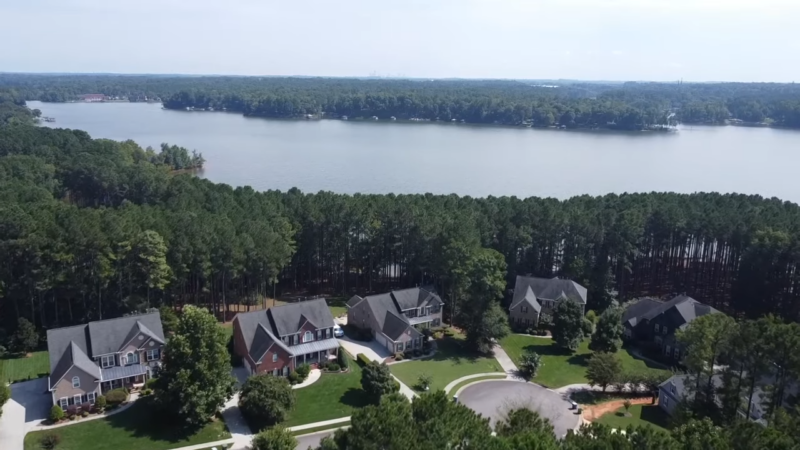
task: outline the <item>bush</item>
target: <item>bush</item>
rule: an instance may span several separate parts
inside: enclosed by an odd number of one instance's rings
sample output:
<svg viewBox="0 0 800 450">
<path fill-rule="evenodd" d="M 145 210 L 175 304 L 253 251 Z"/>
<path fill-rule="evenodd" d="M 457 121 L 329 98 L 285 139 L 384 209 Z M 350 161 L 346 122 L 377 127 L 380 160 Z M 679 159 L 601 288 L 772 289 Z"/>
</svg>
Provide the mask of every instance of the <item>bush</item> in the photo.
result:
<svg viewBox="0 0 800 450">
<path fill-rule="evenodd" d="M 439 340 L 437 339 L 442 339 L 444 336 L 444 332 L 440 331 L 435 331 L 433 334 L 433 338 Z"/>
<path fill-rule="evenodd" d="M 300 382 L 300 378 L 298 374 L 294 371 L 293 371 L 288 375 L 287 380 L 291 385 L 299 384 Z"/>
<path fill-rule="evenodd" d="M 387 394 L 394 393 L 399 391 L 399 385 L 392 376 L 388 366 L 384 363 L 372 362 L 363 367 L 361 378 L 361 384 L 362 388 L 373 403 L 377 404 L 382 396 Z"/>
<path fill-rule="evenodd" d="M 362 366 L 364 366 L 369 365 L 371 361 L 370 361 L 368 357 L 362 353 L 358 353 L 356 358 L 357 358 L 358 363 Z"/>
<path fill-rule="evenodd" d="M 331 363 L 327 365 L 327 370 L 332 372 L 336 372 L 340 371 L 340 366 L 336 363 Z"/>
<path fill-rule="evenodd" d="M 56 433 L 47 433 L 41 437 L 40 442 L 41 448 L 45 450 L 52 450 L 56 448 L 61 441 L 60 435 Z"/>
<path fill-rule="evenodd" d="M 432 378 L 429 374 L 423 373 L 419 375 L 417 383 L 417 387 L 421 390 L 426 392 L 429 388 L 429 387 L 432 382 Z"/>
<path fill-rule="evenodd" d="M 330 363 L 329 361 L 322 361 L 324 362 L 320 362 L 317 364 L 317 368 L 321 370 L 326 370 Z"/>
<path fill-rule="evenodd" d="M 403 354 L 404 358 L 409 359 L 413 357 L 413 350 L 406 350 Z"/>
<path fill-rule="evenodd" d="M 522 355 L 519 367 L 520 371 L 524 378 L 529 379 L 533 378 L 537 375 L 538 371 L 543 365 L 540 355 L 535 352 L 527 349 Z"/>
<path fill-rule="evenodd" d="M 417 357 L 421 356 L 422 353 L 420 349 L 414 349 L 413 352 L 413 356 Z"/>
<path fill-rule="evenodd" d="M 525 333 L 531 335 L 538 335 L 539 331 L 541 331 L 534 327 L 530 327 L 526 329 Z"/>
<path fill-rule="evenodd" d="M 343 369 L 344 369 L 348 368 L 349 362 L 348 363 L 348 358 L 343 348 L 339 348 L 337 356 L 337 362 L 339 366 Z"/>
<path fill-rule="evenodd" d="M 296 367 L 295 371 L 299 377 L 300 382 L 302 382 L 306 380 L 311 370 L 311 366 L 307 364 L 303 364 L 297 367 Z"/>
<path fill-rule="evenodd" d="M 69 405 L 67 408 L 66 414 L 71 418 L 69 419 L 75 418 L 73 417 L 77 415 L 78 407 L 75 405 Z"/>
<path fill-rule="evenodd" d="M 444 335 L 448 337 L 453 337 L 455 333 L 451 328 L 446 328 L 444 331 Z"/>
<path fill-rule="evenodd" d="M 147 388 L 141 392 L 141 396 L 148 396 L 152 394 L 154 390 Z"/>
<path fill-rule="evenodd" d="M 396 352 L 394 355 L 395 362 L 396 361 L 402 361 L 404 358 L 404 356 L 402 352 Z"/>
<path fill-rule="evenodd" d="M 87 403 L 82 403 L 80 406 L 81 411 L 90 411 L 92 407 L 92 406 L 90 403 L 86 402 Z"/>
<path fill-rule="evenodd" d="M 145 388 L 153 390 L 155 389 L 156 381 L 157 383 L 157 378 L 149 378 L 145 383 Z"/>
<path fill-rule="evenodd" d="M 539 319 L 538 328 L 541 330 L 549 330 L 552 328 L 553 320 L 551 315 L 549 314 L 542 314 Z"/>
<path fill-rule="evenodd" d="M 96 398 L 95 403 L 95 407 L 100 410 L 104 409 L 106 406 L 106 397 L 102 395 L 101 395 Z"/>
<path fill-rule="evenodd" d="M 257 375 L 247 379 L 242 388 L 239 401 L 239 407 L 243 415 L 247 417 L 250 422 L 256 424 L 259 429 L 282 422 L 293 408 L 295 403 L 294 393 L 289 383 L 285 379 L 268 375 Z"/>
<path fill-rule="evenodd" d="M 0 381 L 0 417 L 2 414 L 2 408 L 5 403 L 10 399 L 11 395 L 10 387 L 6 385 L 4 381 Z"/>
<path fill-rule="evenodd" d="M 65 413 L 62 408 L 58 405 L 53 405 L 50 411 L 50 415 L 49 417 L 52 422 L 57 422 L 64 419 L 65 415 Z"/>
<path fill-rule="evenodd" d="M 114 389 L 107 392 L 106 397 L 107 404 L 112 405 L 118 405 L 126 401 L 127 401 L 128 395 L 127 391 L 124 389 Z"/>
<path fill-rule="evenodd" d="M 81 417 L 85 417 L 84 418 L 89 416 L 89 414 L 90 414 L 88 410 L 82 410 L 81 415 Z"/>
</svg>

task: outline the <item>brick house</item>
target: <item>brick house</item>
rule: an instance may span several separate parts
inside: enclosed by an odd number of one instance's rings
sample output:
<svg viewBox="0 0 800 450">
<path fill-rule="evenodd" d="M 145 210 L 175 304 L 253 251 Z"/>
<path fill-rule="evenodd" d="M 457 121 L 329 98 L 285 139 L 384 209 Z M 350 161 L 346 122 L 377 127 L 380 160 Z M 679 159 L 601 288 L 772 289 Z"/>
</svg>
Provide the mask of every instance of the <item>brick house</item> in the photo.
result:
<svg viewBox="0 0 800 450">
<path fill-rule="evenodd" d="M 250 374 L 270 373 L 276 376 L 286 376 L 298 366 L 305 363 L 313 364 L 337 357 L 339 346 L 338 340 L 333 336 L 334 320 L 324 298 L 273 307 L 269 309 L 237 314 L 233 319 L 234 347 L 236 354 L 241 357 Z"/>
<path fill-rule="evenodd" d="M 524 330 L 530 327 L 536 327 L 542 315 L 547 314 L 551 316 L 556 305 L 560 302 L 566 300 L 572 301 L 580 305 L 583 313 L 587 302 L 587 289 L 572 280 L 556 278 L 542 278 L 517 275 L 512 299 L 509 309 L 510 323 L 513 329 Z"/>
</svg>

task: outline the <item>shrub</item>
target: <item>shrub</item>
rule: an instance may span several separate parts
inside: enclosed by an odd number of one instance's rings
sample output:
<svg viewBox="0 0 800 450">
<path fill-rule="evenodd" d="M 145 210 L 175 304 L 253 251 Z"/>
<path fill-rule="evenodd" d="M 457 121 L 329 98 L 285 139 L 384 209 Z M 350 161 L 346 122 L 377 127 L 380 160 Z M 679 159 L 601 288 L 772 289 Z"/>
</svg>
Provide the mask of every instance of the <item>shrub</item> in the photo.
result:
<svg viewBox="0 0 800 450">
<path fill-rule="evenodd" d="M 393 378 L 388 366 L 384 363 L 372 362 L 363 367 L 361 378 L 361 384 L 362 388 L 370 399 L 377 404 L 382 396 L 387 394 L 394 393 L 399 391 L 399 384 Z"/>
<path fill-rule="evenodd" d="M 311 366 L 307 364 L 303 364 L 297 367 L 296 366 L 295 372 L 298 374 L 300 382 L 302 382 L 306 380 L 311 370 Z"/>
<path fill-rule="evenodd" d="M 526 329 L 525 333 L 531 335 L 537 335 L 537 334 L 540 330 L 537 329 L 533 327 L 530 327 Z"/>
<path fill-rule="evenodd" d="M 442 339 L 444 335 L 444 332 L 440 331 L 435 331 L 433 334 L 433 338 L 439 340 L 437 339 Z"/>
<path fill-rule="evenodd" d="M 128 392 L 124 389 L 114 389 L 107 392 L 106 395 L 106 400 L 109 405 L 118 405 L 126 401 L 128 397 Z"/>
<path fill-rule="evenodd" d="M 590 310 L 586 313 L 585 317 L 594 324 L 596 325 L 598 320 L 598 316 L 596 312 L 594 310 Z"/>
<path fill-rule="evenodd" d="M 444 331 L 444 335 L 448 337 L 453 337 L 455 333 L 451 328 L 446 328 Z"/>
<path fill-rule="evenodd" d="M 324 362 L 319 362 L 317 365 L 319 370 L 326 370 L 330 363 L 327 361 L 322 361 Z"/>
<path fill-rule="evenodd" d="M 369 359 L 365 354 L 361 353 L 360 353 L 358 354 L 357 355 L 357 361 L 358 361 L 360 365 L 364 366 L 369 365 L 371 361 Z"/>
<path fill-rule="evenodd" d="M 406 350 L 403 354 L 404 358 L 409 359 L 412 357 L 413 357 L 413 350 Z"/>
<path fill-rule="evenodd" d="M 141 394 L 143 396 L 148 396 L 152 394 L 154 390 L 147 388 L 143 390 Z"/>
<path fill-rule="evenodd" d="M 83 402 L 80 406 L 81 411 L 90 411 L 92 407 L 92 406 L 90 403 L 86 402 L 84 404 Z"/>
<path fill-rule="evenodd" d="M 150 389 L 155 389 L 156 381 L 157 383 L 157 378 L 149 378 L 145 383 L 145 388 Z"/>
<path fill-rule="evenodd" d="M 344 369 L 348 368 L 349 362 L 348 363 L 348 358 L 343 348 L 340 348 L 337 355 L 337 362 L 339 366 L 343 369 Z"/>
<path fill-rule="evenodd" d="M 432 377 L 428 374 L 424 373 L 423 373 L 418 376 L 417 386 L 418 386 L 420 390 L 427 391 L 432 381 Z"/>
<path fill-rule="evenodd" d="M 420 349 L 414 349 L 413 352 L 413 356 L 417 357 L 421 356 L 422 353 Z"/>
<path fill-rule="evenodd" d="M 553 322 L 553 320 L 552 315 L 548 314 L 542 314 L 539 319 L 538 328 L 542 330 L 550 330 L 552 326 Z"/>
<path fill-rule="evenodd" d="M 95 407 L 100 410 L 104 409 L 106 406 L 106 397 L 102 395 L 101 395 L 96 398 L 95 403 Z"/>
<path fill-rule="evenodd" d="M 294 371 L 293 371 L 288 375 L 287 380 L 291 385 L 294 385 L 300 383 L 300 378 L 298 374 Z"/>
<path fill-rule="evenodd" d="M 86 417 L 88 417 L 90 413 L 89 414 L 89 410 L 82 410 L 81 415 L 81 416 L 85 418 Z"/>
<path fill-rule="evenodd" d="M 60 435 L 56 433 L 47 433 L 41 437 L 40 442 L 41 448 L 45 450 L 52 450 L 56 448 L 61 441 Z"/>
<path fill-rule="evenodd" d="M 2 414 L 2 408 L 5 403 L 10 399 L 11 395 L 10 387 L 6 385 L 6 383 L 0 380 L 0 417 Z"/>
<path fill-rule="evenodd" d="M 239 407 L 242 413 L 253 423 L 257 424 L 259 429 L 265 426 L 271 426 L 284 420 L 289 412 L 293 409 L 295 402 L 294 392 L 287 380 L 269 375 L 257 375 L 247 379 L 242 388 L 239 401 Z"/>
<path fill-rule="evenodd" d="M 299 446 L 296 439 L 293 435 L 292 432 L 283 427 L 279 426 L 263 430 L 254 436 L 250 447 L 253 450 L 279 450 L 294 449 Z"/>
<path fill-rule="evenodd" d="M 538 371 L 543 365 L 540 355 L 535 352 L 530 350 L 526 350 L 524 354 L 522 355 L 521 360 L 519 367 L 520 371 L 524 378 L 529 379 L 533 378 L 537 375 Z"/>
<path fill-rule="evenodd" d="M 54 422 L 57 422 L 64 419 L 65 415 L 65 413 L 62 408 L 58 405 L 53 405 L 50 411 L 50 420 Z"/>
<path fill-rule="evenodd" d="M 69 405 L 67 408 L 66 414 L 70 417 L 70 419 L 74 418 L 75 415 L 77 415 L 78 407 L 75 405 Z"/>
<path fill-rule="evenodd" d="M 76 416 L 75 415 L 71 415 L 70 417 L 69 415 L 69 419 L 70 421 L 74 421 L 76 420 Z"/>
<path fill-rule="evenodd" d="M 404 356 L 402 352 L 396 352 L 394 355 L 395 362 L 396 361 L 402 361 L 404 358 Z"/>
<path fill-rule="evenodd" d="M 336 372 L 340 371 L 340 366 L 336 363 L 331 363 L 327 365 L 327 370 L 332 372 Z"/>
</svg>

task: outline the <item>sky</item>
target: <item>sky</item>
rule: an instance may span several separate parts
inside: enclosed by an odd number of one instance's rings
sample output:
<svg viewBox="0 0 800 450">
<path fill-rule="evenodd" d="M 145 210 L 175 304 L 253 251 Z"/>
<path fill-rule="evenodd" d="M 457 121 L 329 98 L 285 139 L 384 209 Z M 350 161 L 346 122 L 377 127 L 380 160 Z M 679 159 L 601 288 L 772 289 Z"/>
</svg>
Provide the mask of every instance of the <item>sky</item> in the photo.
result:
<svg viewBox="0 0 800 450">
<path fill-rule="evenodd" d="M 421 77 L 426 78 L 482 78 L 685 81 L 800 81 L 800 0 L 63 0 L 0 0 L 0 72 L 154 73 L 192 74 Z"/>
</svg>

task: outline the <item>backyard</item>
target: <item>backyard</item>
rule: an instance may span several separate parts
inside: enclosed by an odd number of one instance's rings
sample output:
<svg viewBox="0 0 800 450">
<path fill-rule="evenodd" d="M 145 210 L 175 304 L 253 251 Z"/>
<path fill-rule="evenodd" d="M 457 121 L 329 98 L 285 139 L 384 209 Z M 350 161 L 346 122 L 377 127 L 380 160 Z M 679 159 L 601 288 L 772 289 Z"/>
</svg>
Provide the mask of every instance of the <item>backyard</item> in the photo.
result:
<svg viewBox="0 0 800 450">
<path fill-rule="evenodd" d="M 588 347 L 589 340 L 583 340 L 577 351 L 571 354 L 556 346 L 553 340 L 515 334 L 508 336 L 501 341 L 501 346 L 516 364 L 520 363 L 521 356 L 528 348 L 540 354 L 543 364 L 537 375 L 532 381 L 550 388 L 556 388 L 571 384 L 586 383 L 586 373 L 588 362 L 592 354 Z M 616 352 L 622 363 L 623 371 L 627 373 L 641 372 L 656 369 L 664 370 L 664 367 L 635 357 L 624 348 Z"/>
<path fill-rule="evenodd" d="M 348 356 L 350 372 L 346 373 L 324 373 L 318 381 L 307 387 L 295 390 L 296 399 L 295 408 L 281 425 L 289 427 L 350 416 L 354 409 L 364 407 L 368 402 L 364 392 L 361 388 L 361 370 L 359 365 Z"/>
<path fill-rule="evenodd" d="M 413 388 L 418 384 L 418 379 L 421 374 L 428 374 L 431 378 L 430 390 L 444 389 L 448 383 L 464 376 L 483 373 L 502 372 L 500 365 L 493 356 L 478 355 L 464 348 L 464 340 L 461 334 L 437 340 L 438 350 L 432 358 L 394 364 L 390 365 L 391 372 L 405 384 Z"/>
<path fill-rule="evenodd" d="M 11 383 L 16 382 L 43 377 L 49 375 L 49 359 L 47 351 L 32 352 L 30 356 L 24 357 L 5 357 L 0 360 L 0 380 L 6 381 Z"/>
<path fill-rule="evenodd" d="M 346 301 L 347 299 L 343 297 L 335 297 L 327 299 L 327 303 L 330 310 L 334 318 L 346 315 L 347 313 Z"/>
<path fill-rule="evenodd" d="M 223 420 L 216 419 L 198 431 L 190 434 L 154 413 L 148 399 L 142 399 L 133 404 L 129 409 L 106 418 L 79 423 L 51 430 L 32 432 L 25 435 L 24 450 L 41 450 L 41 438 L 47 434 L 56 434 L 60 436 L 60 444 L 54 449 L 73 450 L 101 450 L 110 448 L 123 450 L 165 450 L 231 438 Z"/>
<path fill-rule="evenodd" d="M 596 422 L 618 429 L 625 429 L 630 425 L 638 426 L 647 425 L 653 426 L 654 428 L 665 432 L 669 427 L 669 417 L 658 405 L 643 404 L 633 405 L 629 408 L 630 418 L 624 415 L 625 411 L 624 407 L 612 412 L 607 413 L 601 416 Z"/>
</svg>

